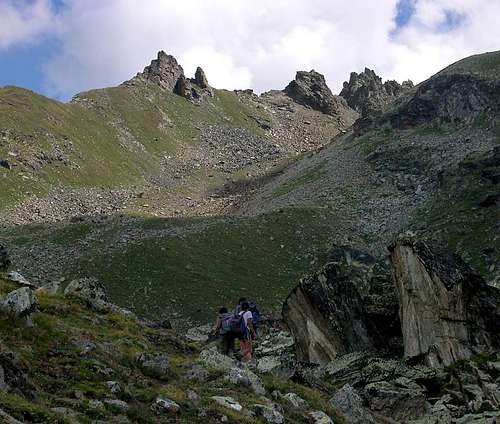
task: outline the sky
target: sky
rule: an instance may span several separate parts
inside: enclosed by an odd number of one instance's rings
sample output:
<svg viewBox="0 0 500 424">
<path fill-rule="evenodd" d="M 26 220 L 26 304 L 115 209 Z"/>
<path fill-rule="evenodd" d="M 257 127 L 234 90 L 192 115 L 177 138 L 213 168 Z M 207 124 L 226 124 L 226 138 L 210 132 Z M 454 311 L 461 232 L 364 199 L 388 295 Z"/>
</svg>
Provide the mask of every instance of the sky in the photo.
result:
<svg viewBox="0 0 500 424">
<path fill-rule="evenodd" d="M 385 79 L 423 81 L 444 67 L 466 56 L 500 49 L 500 0 L 182 0 L 0 0 L 0 85 L 18 85 L 62 101 L 69 100 L 74 94 L 89 89 L 117 85 L 141 71 L 161 49 L 176 57 L 189 77 L 198 66 L 202 66 L 211 84 L 217 88 L 236 89 L 252 88 L 257 92 L 284 88 L 298 70 L 316 70 L 324 75 L 333 91 L 338 93 L 352 71 L 361 72 L 366 65 Z"/>
</svg>

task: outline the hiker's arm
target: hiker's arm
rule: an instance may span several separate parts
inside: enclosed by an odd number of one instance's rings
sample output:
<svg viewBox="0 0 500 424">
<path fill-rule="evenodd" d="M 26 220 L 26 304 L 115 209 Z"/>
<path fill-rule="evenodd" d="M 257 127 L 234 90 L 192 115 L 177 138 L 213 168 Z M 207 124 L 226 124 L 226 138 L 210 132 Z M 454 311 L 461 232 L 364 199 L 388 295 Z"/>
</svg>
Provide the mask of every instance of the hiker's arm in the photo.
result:
<svg viewBox="0 0 500 424">
<path fill-rule="evenodd" d="M 221 327 L 222 322 L 220 318 L 218 318 L 216 322 L 215 326 L 212 332 L 213 335 L 216 335 L 220 329 Z"/>
</svg>

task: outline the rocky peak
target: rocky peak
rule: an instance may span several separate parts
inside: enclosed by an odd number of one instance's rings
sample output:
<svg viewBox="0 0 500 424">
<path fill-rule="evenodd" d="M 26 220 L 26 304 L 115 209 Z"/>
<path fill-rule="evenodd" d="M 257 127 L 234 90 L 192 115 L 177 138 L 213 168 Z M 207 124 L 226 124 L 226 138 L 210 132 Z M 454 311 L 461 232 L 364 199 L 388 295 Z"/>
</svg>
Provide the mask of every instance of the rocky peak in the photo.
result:
<svg viewBox="0 0 500 424">
<path fill-rule="evenodd" d="M 167 91 L 173 91 L 180 76 L 184 75 L 183 68 L 178 63 L 174 56 L 168 55 L 163 51 L 159 51 L 156 59 L 152 60 L 150 65 L 145 67 L 144 71 L 136 76 L 136 78 L 144 79 L 155 83 Z"/>
<path fill-rule="evenodd" d="M 349 82 L 344 82 L 343 88 L 340 94 L 347 102 L 349 106 L 364 116 L 378 110 L 382 110 L 390 103 L 406 91 L 413 87 L 413 83 L 410 80 L 400 84 L 392 80 L 383 83 L 381 78 L 372 70 L 367 68 L 361 73 L 351 72 Z"/>
<path fill-rule="evenodd" d="M 209 88 L 209 86 L 207 78 L 202 68 L 201 67 L 197 67 L 195 74 L 194 83 L 198 86 L 203 89 Z"/>
<path fill-rule="evenodd" d="M 163 51 L 159 51 L 156 59 L 152 60 L 150 65 L 146 66 L 143 72 L 138 74 L 132 79 L 124 83 L 124 85 L 134 85 L 139 81 L 148 81 L 157 85 L 166 91 L 175 93 L 191 101 L 197 101 L 201 99 L 205 96 L 212 96 L 213 92 L 209 84 L 206 76 L 202 68 L 198 66 L 194 79 L 190 79 L 185 76 L 183 68 L 172 55 L 168 55 Z"/>
<path fill-rule="evenodd" d="M 348 108 L 347 104 L 343 98 L 333 95 L 330 89 L 327 85 L 324 76 L 314 70 L 308 71 L 298 71 L 295 80 L 291 81 L 285 89 L 285 93 L 296 102 L 327 114 L 333 115 L 337 115 L 343 110 Z"/>
</svg>

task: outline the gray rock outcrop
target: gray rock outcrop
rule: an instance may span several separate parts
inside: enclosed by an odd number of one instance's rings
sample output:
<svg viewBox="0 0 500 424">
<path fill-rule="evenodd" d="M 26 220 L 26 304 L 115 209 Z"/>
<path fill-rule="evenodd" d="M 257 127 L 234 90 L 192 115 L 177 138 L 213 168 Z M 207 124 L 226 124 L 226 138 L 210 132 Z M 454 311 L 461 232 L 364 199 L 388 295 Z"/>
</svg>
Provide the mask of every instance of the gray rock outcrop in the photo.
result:
<svg viewBox="0 0 500 424">
<path fill-rule="evenodd" d="M 406 129 L 413 128 L 419 125 L 437 125 L 449 123 L 462 124 L 471 124 L 474 119 L 488 115 L 496 115 L 500 110 L 500 81 L 483 79 L 471 75 L 451 74 L 439 75 L 438 75 L 422 83 L 411 93 L 398 101 L 398 107 L 379 116 L 364 116 L 357 121 L 353 127 L 355 134 L 362 134 L 376 127 L 388 126 L 398 129 Z"/>
<path fill-rule="evenodd" d="M 71 281 L 65 289 L 63 293 L 67 296 L 73 296 L 79 298 L 88 302 L 91 306 L 99 308 L 109 303 L 109 300 L 105 288 L 99 281 L 94 278 L 83 278 L 81 279 Z"/>
<path fill-rule="evenodd" d="M 349 82 L 344 82 L 340 96 L 344 98 L 349 106 L 364 116 L 374 112 L 383 110 L 387 105 L 407 91 L 414 87 L 412 81 L 407 81 L 400 84 L 395 81 L 387 81 L 383 83 L 381 78 L 372 70 L 365 68 L 364 72 L 358 73 L 352 71 Z"/>
<path fill-rule="evenodd" d="M 333 95 L 330 89 L 327 85 L 323 75 L 313 70 L 309 72 L 305 71 L 297 71 L 295 80 L 291 81 L 285 89 L 285 93 L 296 102 L 303 105 L 330 115 L 337 115 L 349 108 L 346 102 L 342 97 Z"/>
<path fill-rule="evenodd" d="M 179 79 L 179 77 L 184 75 L 184 71 L 182 67 L 173 56 L 167 54 L 163 51 L 159 51 L 156 59 L 152 60 L 151 64 L 145 67 L 144 71 L 136 76 L 136 78 L 140 78 L 155 83 L 166 91 L 173 92 Z"/>
<path fill-rule="evenodd" d="M 182 67 L 173 56 L 167 55 L 164 51 L 160 51 L 156 59 L 152 60 L 151 64 L 145 67 L 144 71 L 138 74 L 130 80 L 122 84 L 128 86 L 133 86 L 142 81 L 150 82 L 157 85 L 165 91 L 177 94 L 191 101 L 198 101 L 207 96 L 213 96 L 213 89 L 208 85 L 208 80 L 202 68 L 198 67 L 195 74 L 195 78 L 191 79 L 187 78 Z"/>
<path fill-rule="evenodd" d="M 0 243 L 0 271 L 5 271 L 9 266 L 11 262 L 10 261 L 7 249 L 2 245 Z"/>
<path fill-rule="evenodd" d="M 350 385 L 346 384 L 336 392 L 330 401 L 333 407 L 341 413 L 346 423 L 351 424 L 375 424 L 376 422 L 368 409 L 364 405 L 364 401 L 357 391 Z"/>
<path fill-rule="evenodd" d="M 170 361 L 167 355 L 160 353 L 149 353 L 143 352 L 137 356 L 136 361 L 139 367 L 145 375 L 155 378 L 161 379 L 165 377 L 169 369 Z"/>
<path fill-rule="evenodd" d="M 487 285 L 480 275 L 475 274 L 461 258 L 437 245 L 431 246 L 421 241 L 417 241 L 409 237 L 402 237 L 390 247 L 394 278 L 398 290 L 405 358 L 415 361 L 420 360 L 432 367 L 448 366 L 460 360 L 469 358 L 475 354 L 490 352 L 500 346 L 500 290 Z"/>
<path fill-rule="evenodd" d="M 32 326 L 31 318 L 31 314 L 35 312 L 37 309 L 38 304 L 35 293 L 30 287 L 22 287 L 7 294 L 7 295 L 0 303 L 0 310 L 8 315 L 18 319 L 24 319 L 27 325 Z"/>
<path fill-rule="evenodd" d="M 338 247 L 331 254 L 331 261 L 316 273 L 303 279 L 287 298 L 283 307 L 283 317 L 295 338 L 298 360 L 322 364 L 329 362 L 337 356 L 353 352 L 371 350 L 390 347 L 392 339 L 400 334 L 394 290 L 384 271 L 377 271 L 379 264 L 373 257 L 361 251 L 346 247 Z"/>
</svg>

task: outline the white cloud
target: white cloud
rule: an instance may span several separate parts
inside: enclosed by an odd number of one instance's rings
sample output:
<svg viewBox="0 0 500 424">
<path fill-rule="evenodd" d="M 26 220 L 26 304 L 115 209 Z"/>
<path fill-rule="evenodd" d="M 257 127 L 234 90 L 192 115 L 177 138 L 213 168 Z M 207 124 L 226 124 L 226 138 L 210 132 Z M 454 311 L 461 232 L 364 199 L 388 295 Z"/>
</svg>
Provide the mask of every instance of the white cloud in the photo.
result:
<svg viewBox="0 0 500 424">
<path fill-rule="evenodd" d="M 499 48 L 500 32 L 500 2 L 496 0 L 417 0 L 415 13 L 404 28 L 394 32 L 397 0 L 272 0 L 147 0 L 66 0 L 66 8 L 56 17 L 46 17 L 47 0 L 35 0 L 32 7 L 42 15 L 41 23 L 56 19 L 55 30 L 63 48 L 45 66 L 49 91 L 52 95 L 66 96 L 85 89 L 118 84 L 142 70 L 161 48 L 177 57 L 189 75 L 193 73 L 196 66 L 203 66 L 212 85 L 223 88 L 253 88 L 257 91 L 282 88 L 293 78 L 296 71 L 315 69 L 324 74 L 333 90 L 338 92 L 351 71 L 360 71 L 367 65 L 386 78 L 423 80 L 451 62 L 471 54 Z M 24 37 L 28 39 L 43 29 L 45 24 L 34 24 Z M 459 27 L 447 26 L 451 11 L 453 16 L 461 16 Z M 10 38 L 9 44 L 23 39 L 23 31 L 15 38 Z M 0 28 L 0 48 L 7 39 Z M 12 0 L 1 0 L 13 11 Z M 24 22 L 31 22 L 29 16 L 24 13 Z"/>
<path fill-rule="evenodd" d="M 37 37 L 51 31 L 51 26 L 53 22 L 53 15 L 51 9 L 49 0 L 34 0 L 29 2 L 22 0 L 0 0 L 0 50 L 6 49 L 17 44 L 24 43 L 28 43 L 38 41 Z"/>
</svg>

